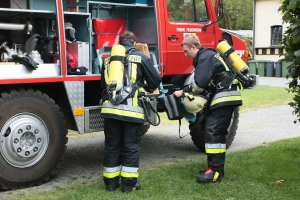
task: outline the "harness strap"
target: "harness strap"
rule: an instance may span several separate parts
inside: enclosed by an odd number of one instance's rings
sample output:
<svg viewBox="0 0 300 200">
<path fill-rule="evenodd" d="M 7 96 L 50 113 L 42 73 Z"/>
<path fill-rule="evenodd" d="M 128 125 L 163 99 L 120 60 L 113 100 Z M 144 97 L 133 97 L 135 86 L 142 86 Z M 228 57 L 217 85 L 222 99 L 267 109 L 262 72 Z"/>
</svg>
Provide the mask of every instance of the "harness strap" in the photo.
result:
<svg viewBox="0 0 300 200">
<path fill-rule="evenodd" d="M 126 56 L 124 57 L 125 56 L 121 56 L 115 55 L 117 56 L 111 56 L 110 59 L 109 63 L 113 61 L 120 61 L 124 64 L 127 64 L 128 62 L 128 60 Z"/>
<path fill-rule="evenodd" d="M 229 49 L 223 54 L 227 57 L 232 53 L 235 51 L 231 48 Z"/>
<path fill-rule="evenodd" d="M 234 78 L 234 77 L 231 76 L 230 72 L 226 72 L 224 71 L 222 72 L 221 72 L 217 75 L 212 84 L 215 89 L 219 90 L 230 86 L 231 85 Z"/>
</svg>

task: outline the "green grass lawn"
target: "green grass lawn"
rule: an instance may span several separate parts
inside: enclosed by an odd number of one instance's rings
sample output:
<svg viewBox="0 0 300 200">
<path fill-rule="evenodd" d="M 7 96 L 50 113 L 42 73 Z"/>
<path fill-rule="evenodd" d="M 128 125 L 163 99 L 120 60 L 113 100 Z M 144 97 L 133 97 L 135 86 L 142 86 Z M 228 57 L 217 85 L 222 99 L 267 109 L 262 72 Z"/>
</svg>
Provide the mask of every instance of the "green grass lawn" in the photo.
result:
<svg viewBox="0 0 300 200">
<path fill-rule="evenodd" d="M 259 86 L 254 89 L 248 90 L 243 90 L 242 92 L 243 106 L 240 107 L 240 111 L 242 112 L 259 109 L 259 108 L 263 108 L 281 105 L 285 105 L 294 100 L 292 100 L 294 96 L 292 93 L 288 93 L 286 89 L 285 88 L 266 86 Z"/>
<path fill-rule="evenodd" d="M 153 199 L 162 200 L 166 199 L 175 200 L 191 199 L 228 200 L 246 200 L 299 199 L 300 189 L 300 178 L 299 174 L 300 158 L 300 138 L 281 141 L 264 146 L 238 152 L 228 153 L 226 159 L 226 166 L 225 177 L 221 183 L 209 184 L 197 184 L 196 179 L 199 168 L 205 168 L 206 164 L 206 157 L 202 156 L 165 163 L 153 164 L 148 167 L 140 170 L 140 181 L 143 187 L 141 191 L 125 194 L 119 190 L 114 192 L 108 192 L 104 190 L 104 184 L 101 177 L 95 182 L 87 180 L 84 184 L 76 182 L 68 181 L 64 187 L 48 191 L 27 193 L 20 190 L 19 195 L 14 195 L 15 199 L 42 199 L 81 200 L 108 199 Z M 243 90 L 243 100 L 244 104 L 241 108 L 241 112 L 245 112 L 258 109 L 272 106 L 285 105 L 292 100 L 293 95 L 289 93 L 283 88 L 264 86 L 260 86 L 252 90 Z M 162 115 L 162 125 L 169 123 L 178 123 L 178 121 L 168 121 L 166 115 Z"/>
<path fill-rule="evenodd" d="M 227 156 L 225 176 L 221 183 L 207 184 L 200 184 L 196 182 L 196 177 L 199 169 L 206 166 L 206 158 L 202 156 L 197 158 L 156 165 L 154 170 L 141 170 L 140 175 L 140 181 L 143 187 L 142 190 L 130 193 L 123 193 L 119 190 L 112 192 L 108 192 L 104 190 L 104 184 L 100 177 L 98 182 L 81 185 L 75 183 L 71 184 L 65 189 L 59 189 L 52 191 L 45 192 L 42 194 L 34 193 L 22 195 L 22 199 L 43 199 L 78 200 L 113 199 L 129 199 L 178 200 L 200 199 L 207 200 L 256 200 L 299 199 L 300 189 L 300 179 L 299 175 L 300 157 L 300 138 L 294 139 L 284 140 L 248 150 L 230 153 Z"/>
</svg>

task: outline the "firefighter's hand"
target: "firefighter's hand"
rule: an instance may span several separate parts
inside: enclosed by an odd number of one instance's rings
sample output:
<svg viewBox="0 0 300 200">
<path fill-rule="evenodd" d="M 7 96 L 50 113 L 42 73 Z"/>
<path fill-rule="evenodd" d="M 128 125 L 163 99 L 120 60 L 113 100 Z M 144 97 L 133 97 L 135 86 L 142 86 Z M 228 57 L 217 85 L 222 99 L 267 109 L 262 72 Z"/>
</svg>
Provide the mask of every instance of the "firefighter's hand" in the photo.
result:
<svg viewBox="0 0 300 200">
<path fill-rule="evenodd" d="M 183 90 L 178 90 L 180 91 L 176 91 L 173 93 L 177 98 L 181 98 L 183 95 Z"/>
</svg>

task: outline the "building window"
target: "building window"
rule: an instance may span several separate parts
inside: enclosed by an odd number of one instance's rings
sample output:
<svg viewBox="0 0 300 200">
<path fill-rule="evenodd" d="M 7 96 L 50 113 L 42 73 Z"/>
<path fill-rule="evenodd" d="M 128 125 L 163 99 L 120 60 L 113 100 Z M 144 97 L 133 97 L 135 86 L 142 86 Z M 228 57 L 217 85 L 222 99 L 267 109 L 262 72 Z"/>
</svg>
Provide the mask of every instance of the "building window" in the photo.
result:
<svg viewBox="0 0 300 200">
<path fill-rule="evenodd" d="M 276 26 L 271 26 L 271 45 L 280 45 L 280 43 L 282 40 L 282 26 L 280 25 L 274 25 Z"/>
</svg>

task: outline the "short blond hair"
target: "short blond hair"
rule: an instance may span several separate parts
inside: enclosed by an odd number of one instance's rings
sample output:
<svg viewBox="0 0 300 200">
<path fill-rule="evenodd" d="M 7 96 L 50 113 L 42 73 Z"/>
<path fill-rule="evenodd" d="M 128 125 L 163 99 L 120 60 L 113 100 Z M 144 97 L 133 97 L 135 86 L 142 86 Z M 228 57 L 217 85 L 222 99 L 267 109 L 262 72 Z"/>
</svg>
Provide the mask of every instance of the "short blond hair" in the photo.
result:
<svg viewBox="0 0 300 200">
<path fill-rule="evenodd" d="M 197 46 L 195 47 L 199 49 L 201 46 L 200 41 L 198 37 L 198 36 L 191 35 L 187 37 L 182 41 L 181 46 L 185 45 L 189 47 L 190 49 L 192 46 L 193 45 Z"/>
</svg>

